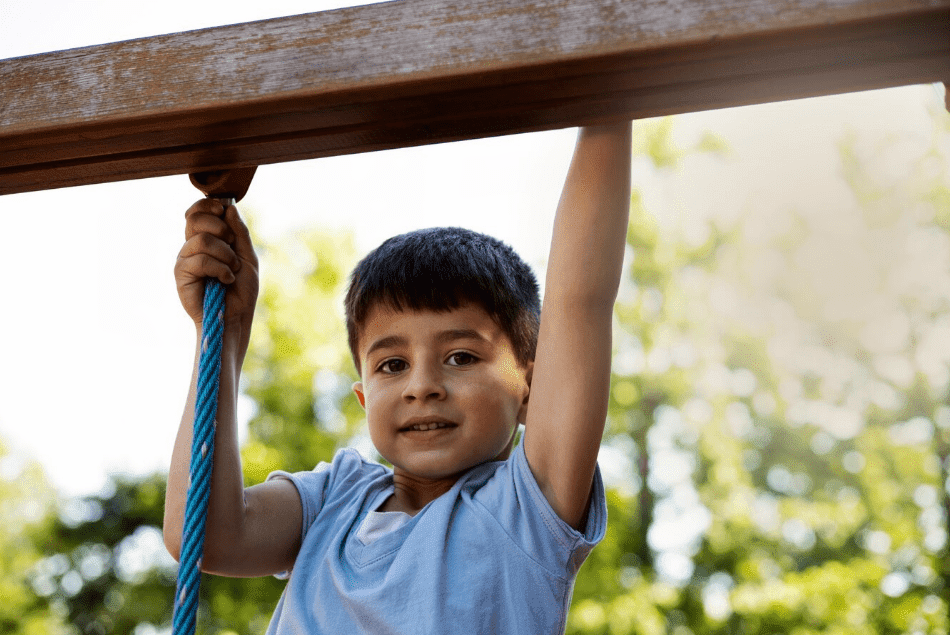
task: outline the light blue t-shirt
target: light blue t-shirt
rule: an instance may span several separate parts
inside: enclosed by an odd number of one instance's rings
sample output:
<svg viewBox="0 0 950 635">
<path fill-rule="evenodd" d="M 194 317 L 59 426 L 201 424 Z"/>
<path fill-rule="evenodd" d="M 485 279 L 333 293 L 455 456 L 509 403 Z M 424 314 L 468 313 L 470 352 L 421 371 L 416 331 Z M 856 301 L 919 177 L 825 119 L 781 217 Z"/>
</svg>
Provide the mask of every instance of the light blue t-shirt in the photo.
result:
<svg viewBox="0 0 950 635">
<path fill-rule="evenodd" d="M 303 512 L 302 545 L 268 630 L 268 635 L 313 635 L 345 633 L 470 635 L 493 634 L 551 635 L 563 633 L 577 570 L 607 529 L 606 502 L 599 466 L 595 473 L 590 509 L 584 533 L 577 532 L 557 516 L 544 497 L 529 468 L 522 445 L 517 446 L 507 461 L 486 463 L 470 470 L 446 493 L 429 503 L 413 517 L 397 519 L 388 529 L 376 522 L 368 534 L 363 520 L 393 493 L 392 470 L 364 459 L 353 449 L 339 450 L 331 464 L 322 463 L 310 472 L 273 474 L 268 478 L 289 478 L 301 495 Z"/>
</svg>

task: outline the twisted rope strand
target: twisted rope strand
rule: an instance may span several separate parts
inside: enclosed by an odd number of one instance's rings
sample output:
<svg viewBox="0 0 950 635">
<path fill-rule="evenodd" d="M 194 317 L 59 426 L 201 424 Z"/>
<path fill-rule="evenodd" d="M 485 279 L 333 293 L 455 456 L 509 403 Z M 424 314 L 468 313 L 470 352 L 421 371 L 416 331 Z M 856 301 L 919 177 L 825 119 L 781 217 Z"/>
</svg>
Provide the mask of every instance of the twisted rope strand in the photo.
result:
<svg viewBox="0 0 950 635">
<path fill-rule="evenodd" d="M 189 481 L 173 616 L 173 635 L 191 635 L 195 633 L 199 595 L 201 558 L 203 551 L 214 447 L 215 418 L 217 412 L 225 302 L 225 288 L 219 281 L 210 278 L 206 282 L 202 328 L 203 333 L 200 356 Z"/>
</svg>

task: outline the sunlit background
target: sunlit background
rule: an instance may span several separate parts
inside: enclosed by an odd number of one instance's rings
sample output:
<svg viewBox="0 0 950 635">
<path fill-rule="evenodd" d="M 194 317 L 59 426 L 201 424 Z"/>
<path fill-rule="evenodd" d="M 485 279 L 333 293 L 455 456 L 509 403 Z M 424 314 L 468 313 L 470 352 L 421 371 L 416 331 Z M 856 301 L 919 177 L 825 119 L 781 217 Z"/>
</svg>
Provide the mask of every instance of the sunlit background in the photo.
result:
<svg viewBox="0 0 950 635">
<path fill-rule="evenodd" d="M 942 85 L 912 87 L 709 112 L 636 124 L 631 233 L 615 328 L 614 383 L 601 466 L 611 492 L 611 532 L 581 572 L 568 632 L 655 633 L 744 632 L 947 633 L 947 442 L 950 435 L 950 162 L 950 118 L 944 108 Z M 5 307 L 0 329 L 0 490 L 5 498 L 0 549 L 20 548 L 20 561 L 0 567 L 0 580 L 28 572 L 22 587 L 9 583 L 23 617 L 8 632 L 59 632 L 58 620 L 84 632 L 109 632 L 132 623 L 138 635 L 162 631 L 161 590 L 171 566 L 153 523 L 105 523 L 111 518 L 152 518 L 164 487 L 150 475 L 166 469 L 191 370 L 194 332 L 179 306 L 170 269 L 182 241 L 183 212 L 199 195 L 183 176 L 0 197 Z M 263 247 L 265 290 L 241 406 L 249 480 L 347 443 L 373 454 L 346 392 L 350 377 L 339 332 L 341 283 L 352 261 L 390 235 L 431 225 L 462 225 L 500 237 L 522 254 L 542 279 L 554 211 L 576 134 L 569 130 L 261 167 L 243 204 Z M 275 1 L 253 5 L 218 3 L 27 2 L 0 0 L 0 58 L 332 8 L 329 3 Z M 258 587 L 208 584 L 212 615 L 242 616 L 247 633 L 265 623 L 274 605 L 247 603 Z M 134 503 L 116 513 L 110 507 L 127 489 Z M 293 432 L 301 398 L 306 432 Z M 288 438 L 313 439 L 314 448 L 295 448 Z M 231 622 L 217 622 L 219 628 L 246 632 Z"/>
</svg>

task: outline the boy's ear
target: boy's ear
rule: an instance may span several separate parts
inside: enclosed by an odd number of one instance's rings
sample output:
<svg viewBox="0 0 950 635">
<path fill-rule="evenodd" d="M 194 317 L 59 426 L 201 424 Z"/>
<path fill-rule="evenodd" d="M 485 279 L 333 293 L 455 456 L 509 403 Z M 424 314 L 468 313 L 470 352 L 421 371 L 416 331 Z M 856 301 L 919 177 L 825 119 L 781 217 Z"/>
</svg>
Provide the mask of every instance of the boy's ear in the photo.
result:
<svg viewBox="0 0 950 635">
<path fill-rule="evenodd" d="M 358 399 L 362 407 L 365 409 L 365 398 L 363 390 L 363 386 L 362 382 L 357 381 L 351 386 Z"/>
</svg>

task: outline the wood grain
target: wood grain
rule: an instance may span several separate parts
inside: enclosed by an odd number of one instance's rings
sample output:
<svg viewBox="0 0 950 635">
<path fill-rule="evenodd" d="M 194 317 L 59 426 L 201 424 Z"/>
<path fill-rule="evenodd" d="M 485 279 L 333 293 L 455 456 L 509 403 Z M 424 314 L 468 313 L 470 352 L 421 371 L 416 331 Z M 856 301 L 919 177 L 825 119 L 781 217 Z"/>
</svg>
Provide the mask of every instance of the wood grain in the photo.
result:
<svg viewBox="0 0 950 635">
<path fill-rule="evenodd" d="M 0 194 L 277 162 L 708 109 L 950 79 L 950 0 L 404 0 L 394 2 L 168 35 L 0 61 Z"/>
</svg>

